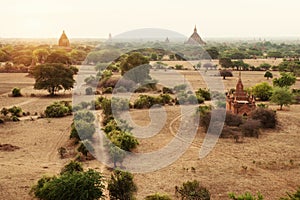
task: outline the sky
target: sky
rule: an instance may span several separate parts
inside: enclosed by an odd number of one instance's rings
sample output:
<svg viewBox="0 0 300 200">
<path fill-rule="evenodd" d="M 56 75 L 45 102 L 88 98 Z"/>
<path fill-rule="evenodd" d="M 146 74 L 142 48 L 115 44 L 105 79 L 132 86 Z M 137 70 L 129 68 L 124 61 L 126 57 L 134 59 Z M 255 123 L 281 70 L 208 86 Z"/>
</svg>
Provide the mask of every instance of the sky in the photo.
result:
<svg viewBox="0 0 300 200">
<path fill-rule="evenodd" d="M 110 32 L 114 36 L 130 30 L 142 28 L 159 28 L 168 29 L 188 36 L 192 34 L 195 25 L 197 26 L 198 32 L 203 38 L 228 37 L 247 37 L 251 38 L 260 37 L 300 37 L 300 13 L 299 15 L 300 4 L 300 0 L 189 0 L 173 0 L 169 1 L 165 0 L 0 0 L 0 37 L 5 38 L 58 38 L 64 29 L 69 38 L 107 38 Z"/>
</svg>

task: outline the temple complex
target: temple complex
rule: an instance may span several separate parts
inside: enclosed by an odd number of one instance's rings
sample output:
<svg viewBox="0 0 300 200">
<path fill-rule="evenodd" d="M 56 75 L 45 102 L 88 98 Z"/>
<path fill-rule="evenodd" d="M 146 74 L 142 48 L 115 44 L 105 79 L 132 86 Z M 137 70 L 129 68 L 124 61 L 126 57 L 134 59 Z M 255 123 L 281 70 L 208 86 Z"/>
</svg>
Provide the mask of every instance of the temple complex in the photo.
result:
<svg viewBox="0 0 300 200">
<path fill-rule="evenodd" d="M 247 116 L 256 108 L 255 102 L 255 98 L 251 95 L 251 97 L 245 90 L 244 92 L 243 84 L 241 78 L 241 72 L 239 72 L 239 77 L 235 92 L 231 93 L 232 94 L 227 94 L 226 101 L 226 109 L 227 111 L 231 111 L 234 114 L 240 115 Z"/>
<path fill-rule="evenodd" d="M 188 41 L 185 42 L 185 44 L 190 44 L 194 45 L 198 44 L 202 45 L 206 45 L 206 44 L 201 38 L 197 32 L 197 30 L 196 26 L 195 26 L 193 34 L 192 34 L 188 40 Z"/>
</svg>

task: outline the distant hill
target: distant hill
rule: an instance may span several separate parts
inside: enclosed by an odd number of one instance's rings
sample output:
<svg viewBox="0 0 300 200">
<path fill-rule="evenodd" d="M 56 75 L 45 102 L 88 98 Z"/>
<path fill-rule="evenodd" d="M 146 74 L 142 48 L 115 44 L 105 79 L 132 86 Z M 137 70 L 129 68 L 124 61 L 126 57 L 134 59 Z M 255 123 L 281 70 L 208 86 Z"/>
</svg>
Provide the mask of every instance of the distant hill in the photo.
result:
<svg viewBox="0 0 300 200">
<path fill-rule="evenodd" d="M 169 30 L 165 29 L 151 28 L 144 28 L 142 29 L 137 29 L 125 32 L 115 36 L 115 37 L 111 38 L 114 40 L 121 40 L 119 41 L 126 40 L 145 41 L 165 41 L 167 37 L 168 38 L 170 42 L 186 41 L 187 37 L 181 34 L 174 31 Z"/>
</svg>

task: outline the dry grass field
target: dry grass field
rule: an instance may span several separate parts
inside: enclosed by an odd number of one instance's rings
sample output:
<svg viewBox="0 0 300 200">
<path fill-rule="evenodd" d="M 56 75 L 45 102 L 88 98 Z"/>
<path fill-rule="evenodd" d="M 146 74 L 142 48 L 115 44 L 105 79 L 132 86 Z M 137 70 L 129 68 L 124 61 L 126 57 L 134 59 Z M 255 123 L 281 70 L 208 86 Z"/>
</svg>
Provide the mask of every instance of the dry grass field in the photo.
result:
<svg viewBox="0 0 300 200">
<path fill-rule="evenodd" d="M 266 200 L 273 200 L 285 195 L 286 191 L 295 191 L 300 184 L 300 154 L 299 149 L 300 139 L 298 129 L 300 125 L 300 105 L 293 105 L 283 111 L 277 111 L 279 122 L 277 130 L 265 130 L 259 138 L 245 138 L 243 143 L 236 143 L 231 139 L 219 139 L 217 144 L 211 153 L 203 159 L 199 159 L 199 150 L 205 136 L 204 132 L 200 127 L 193 143 L 180 159 L 165 168 L 149 173 L 138 173 L 134 175 L 138 187 L 137 198 L 139 200 L 150 194 L 157 192 L 169 194 L 174 199 L 175 186 L 187 180 L 199 180 L 210 192 L 213 200 L 221 200 L 228 199 L 228 192 L 242 193 L 248 191 L 255 193 L 259 191 L 264 195 Z M 56 149 L 62 146 L 68 147 L 71 152 L 69 139 L 70 125 L 73 117 L 66 117 L 57 119 L 48 119 L 26 120 L 18 122 L 8 122 L 0 125 L 0 144 L 10 144 L 21 148 L 14 151 L 0 151 L 0 199 L 15 200 L 20 199 L 25 200 L 33 198 L 28 194 L 32 185 L 44 174 L 53 175 L 59 173 L 60 169 L 72 158 L 60 159 Z M 52 102 L 60 100 L 71 100 L 71 92 L 61 93 L 61 97 L 52 98 L 46 96 L 46 92 L 33 90 L 34 80 L 23 74 L 0 74 L 0 108 L 18 105 L 25 111 L 41 113 Z M 173 133 L 178 129 L 180 122 L 180 111 L 178 106 L 166 106 L 167 119 L 165 124 L 160 132 L 152 138 L 140 139 L 140 144 L 136 151 L 141 152 L 149 152 L 162 147 L 174 137 Z M 263 76 L 264 72 L 252 72 L 242 72 L 243 83 L 246 88 L 266 80 Z M 148 124 L 150 119 L 147 110 L 131 110 L 131 117 L 138 124 L 144 126 Z M 195 89 L 205 86 L 196 71 L 180 71 Z M 84 168 L 104 169 L 104 174 L 109 178 L 109 172 L 97 160 L 84 162 Z M 237 72 L 233 72 L 234 77 L 230 77 L 223 81 L 226 89 L 234 88 L 237 80 Z M 21 88 L 25 97 L 13 98 L 8 95 L 12 88 L 17 86 Z M 300 84 L 298 80 L 295 87 L 300 89 Z M 273 72 L 274 77 L 278 77 L 279 73 Z M 162 70 L 155 73 L 167 73 Z M 271 105 L 274 110 L 278 107 Z M 35 94 L 34 98 L 31 94 Z"/>
</svg>

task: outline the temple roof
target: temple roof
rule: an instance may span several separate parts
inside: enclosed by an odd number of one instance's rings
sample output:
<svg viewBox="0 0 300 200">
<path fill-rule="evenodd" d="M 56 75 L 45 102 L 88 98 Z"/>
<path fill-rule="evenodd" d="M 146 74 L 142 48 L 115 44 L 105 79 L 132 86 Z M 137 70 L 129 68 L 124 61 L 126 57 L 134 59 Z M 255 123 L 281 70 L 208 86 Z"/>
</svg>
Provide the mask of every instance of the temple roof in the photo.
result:
<svg viewBox="0 0 300 200">
<path fill-rule="evenodd" d="M 201 38 L 197 32 L 197 30 L 196 26 L 195 26 L 193 34 L 192 34 L 186 43 L 187 44 L 195 44 L 206 45 L 206 44 Z"/>
</svg>

